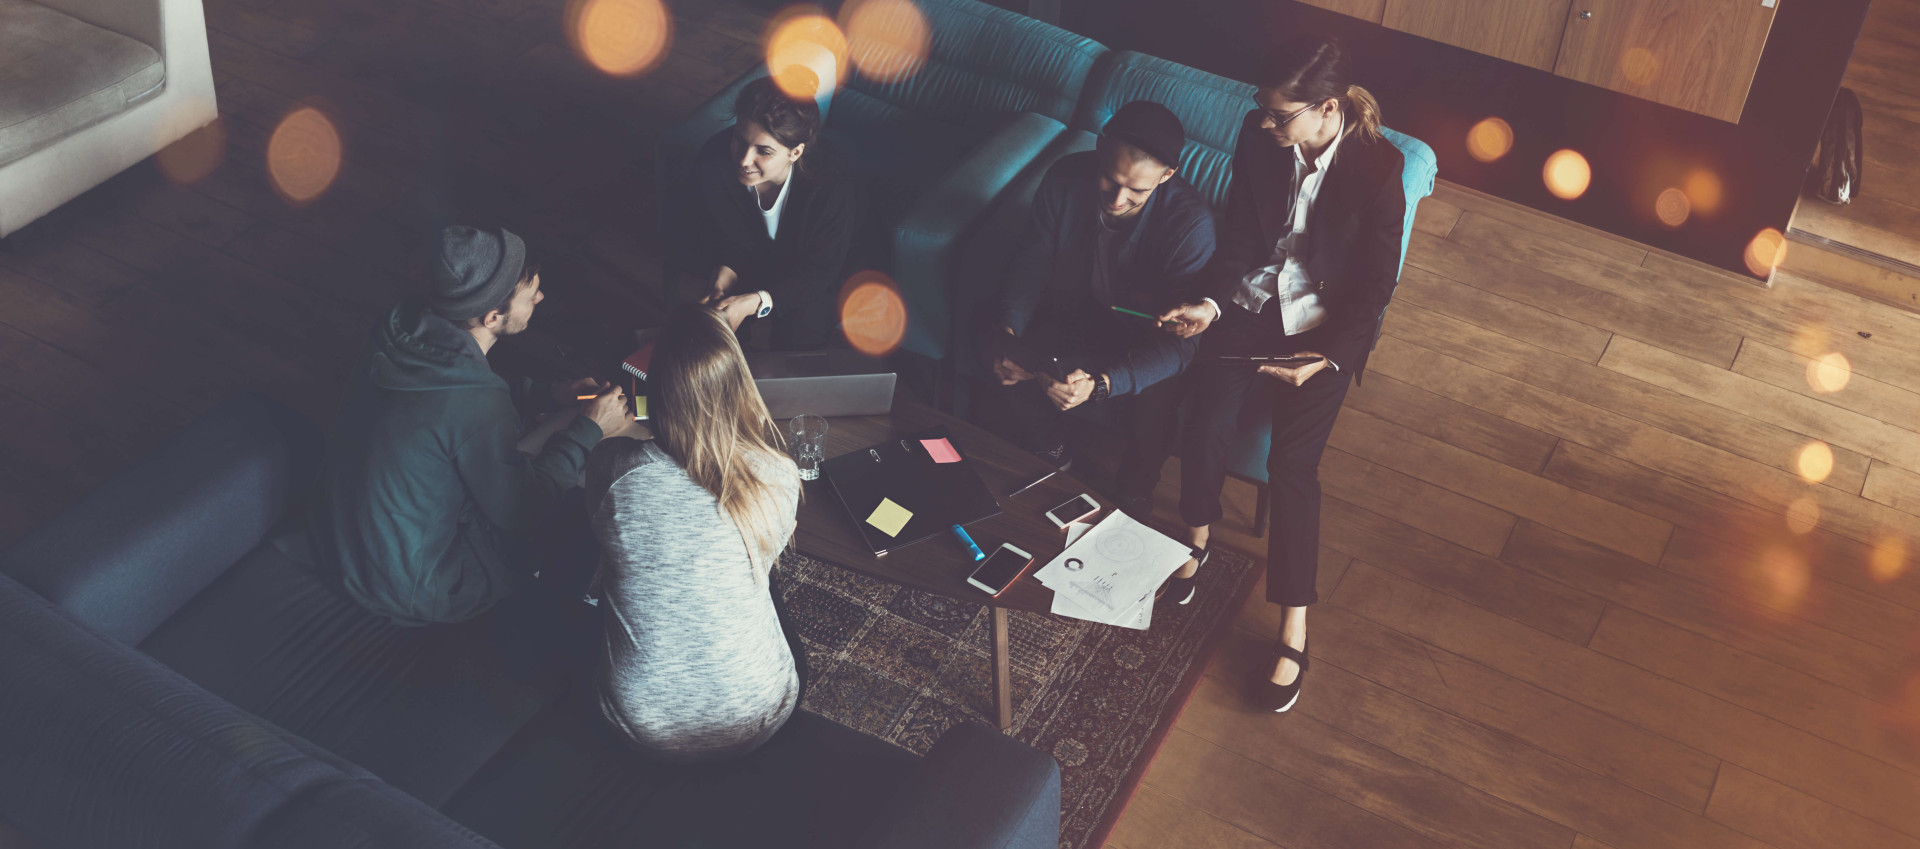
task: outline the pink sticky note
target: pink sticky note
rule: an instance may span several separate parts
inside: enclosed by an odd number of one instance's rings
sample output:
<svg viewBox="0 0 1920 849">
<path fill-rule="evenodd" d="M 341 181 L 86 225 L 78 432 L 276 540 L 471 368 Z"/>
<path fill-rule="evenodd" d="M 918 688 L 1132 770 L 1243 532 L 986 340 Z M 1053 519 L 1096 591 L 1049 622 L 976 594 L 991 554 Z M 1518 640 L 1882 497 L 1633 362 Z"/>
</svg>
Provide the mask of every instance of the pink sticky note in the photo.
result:
<svg viewBox="0 0 1920 849">
<path fill-rule="evenodd" d="M 959 462 L 962 458 L 945 437 L 937 439 L 928 439 L 920 441 L 934 461 L 939 464 Z"/>
</svg>

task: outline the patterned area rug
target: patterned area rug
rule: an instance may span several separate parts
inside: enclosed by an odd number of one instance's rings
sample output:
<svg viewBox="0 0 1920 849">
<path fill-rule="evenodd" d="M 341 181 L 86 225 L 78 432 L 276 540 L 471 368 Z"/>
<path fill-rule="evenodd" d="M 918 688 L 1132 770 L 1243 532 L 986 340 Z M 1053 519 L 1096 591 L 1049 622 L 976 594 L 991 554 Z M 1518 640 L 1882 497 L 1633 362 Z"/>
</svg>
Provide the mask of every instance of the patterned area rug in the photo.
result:
<svg viewBox="0 0 1920 849">
<path fill-rule="evenodd" d="M 1010 630 L 1015 737 L 1055 756 L 1062 766 L 1062 849 L 1098 849 L 1197 681 L 1217 641 L 1255 580 L 1252 558 L 1217 548 L 1192 603 L 1182 606 L 1163 603 L 1155 609 L 1151 629 L 1140 632 L 1048 615 L 1013 612 Z M 781 594 L 806 647 L 812 676 L 804 708 L 922 754 L 949 728 L 960 721 L 992 722 L 988 632 L 991 624 L 986 607 L 876 581 L 806 556 L 789 553 L 779 565 Z"/>
</svg>

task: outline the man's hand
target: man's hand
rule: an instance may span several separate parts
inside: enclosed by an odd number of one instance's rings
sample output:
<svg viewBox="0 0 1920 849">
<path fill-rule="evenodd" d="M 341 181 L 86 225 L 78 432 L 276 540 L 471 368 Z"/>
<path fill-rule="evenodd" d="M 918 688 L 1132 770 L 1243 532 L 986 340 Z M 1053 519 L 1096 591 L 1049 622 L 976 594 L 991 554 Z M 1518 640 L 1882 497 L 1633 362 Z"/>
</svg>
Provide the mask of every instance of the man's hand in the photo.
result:
<svg viewBox="0 0 1920 849">
<path fill-rule="evenodd" d="M 1077 369 L 1068 375 L 1064 382 L 1047 379 L 1047 394 L 1050 400 L 1058 409 L 1065 411 L 1086 402 L 1093 392 L 1096 378 L 1081 370 Z"/>
<path fill-rule="evenodd" d="M 553 401 L 560 404 L 571 404 L 588 395 L 598 396 L 610 388 L 610 384 L 595 378 L 588 377 L 554 383 L 549 390 Z"/>
<path fill-rule="evenodd" d="M 726 297 L 720 300 L 714 305 L 722 314 L 736 333 L 744 320 L 757 314 L 760 309 L 762 300 L 758 291 L 744 294 Z"/>
<path fill-rule="evenodd" d="M 616 434 L 624 429 L 632 420 L 632 412 L 627 393 L 619 387 L 614 387 L 590 401 L 583 402 L 582 414 L 589 416 L 600 426 L 604 436 Z"/>
<path fill-rule="evenodd" d="M 1259 366 L 1259 372 L 1282 380 L 1298 387 L 1314 375 L 1328 366 L 1329 360 L 1316 352 L 1306 351 L 1297 353 L 1290 356 L 1321 356 L 1321 360 L 1296 367 L 1290 368 L 1270 364 Z"/>
<path fill-rule="evenodd" d="M 1158 317 L 1162 328 L 1177 335 L 1181 338 L 1189 338 L 1205 331 L 1217 317 L 1217 311 L 1213 306 L 1205 302 L 1183 304 L 1166 311 Z"/>
<path fill-rule="evenodd" d="M 993 368 L 994 374 L 1003 386 L 1010 386 L 1028 380 L 1034 379 L 1034 375 L 1028 372 L 1007 358 L 1001 357 L 996 359 Z"/>
</svg>

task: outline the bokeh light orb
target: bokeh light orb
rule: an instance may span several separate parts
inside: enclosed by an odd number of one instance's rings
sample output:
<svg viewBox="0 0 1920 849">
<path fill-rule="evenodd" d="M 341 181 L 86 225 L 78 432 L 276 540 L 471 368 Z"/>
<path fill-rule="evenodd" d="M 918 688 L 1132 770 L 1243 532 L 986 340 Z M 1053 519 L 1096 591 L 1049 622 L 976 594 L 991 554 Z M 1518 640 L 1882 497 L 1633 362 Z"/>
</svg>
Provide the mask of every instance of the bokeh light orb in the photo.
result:
<svg viewBox="0 0 1920 849">
<path fill-rule="evenodd" d="M 1804 535 L 1812 532 L 1818 525 L 1821 515 L 1821 511 L 1817 500 L 1810 495 L 1806 495 L 1794 500 L 1788 507 L 1785 514 L 1786 523 L 1790 531 L 1797 535 Z"/>
<path fill-rule="evenodd" d="M 1568 149 L 1562 149 L 1548 156 L 1543 171 L 1543 178 L 1547 188 L 1554 196 L 1564 200 L 1573 200 L 1583 195 L 1589 186 L 1591 178 L 1591 168 L 1585 157 L 1578 152 Z"/>
<path fill-rule="evenodd" d="M 275 190 L 290 203 L 301 204 L 312 200 L 326 191 L 338 176 L 342 163 L 342 140 L 332 121 L 315 107 L 297 108 L 280 121 L 270 137 L 267 148 L 268 173 Z"/>
<path fill-rule="evenodd" d="M 1621 65 L 1622 74 L 1634 85 L 1647 85 L 1655 79 L 1659 70 L 1659 59 L 1649 50 L 1642 47 L 1635 47 L 1627 50 L 1622 56 Z"/>
<path fill-rule="evenodd" d="M 1755 564 L 1750 583 L 1758 601 L 1769 607 L 1786 610 L 1796 607 L 1803 598 L 1810 582 L 1810 569 L 1804 557 L 1785 547 L 1772 547 L 1762 553 Z"/>
<path fill-rule="evenodd" d="M 916 74 L 927 61 L 930 41 L 930 29 L 925 16 L 912 0 L 851 0 L 841 10 L 840 21 L 849 46 L 849 60 L 862 75 L 877 82 L 890 83 L 902 81 Z"/>
<path fill-rule="evenodd" d="M 642 74 L 656 67 L 668 55 L 673 29 L 672 18 L 662 0 L 571 0 L 565 14 L 566 33 L 574 49 L 597 70 L 615 77 L 630 77 Z"/>
<path fill-rule="evenodd" d="M 1662 223 L 1669 227 L 1677 228 L 1685 223 L 1691 212 L 1691 200 L 1680 188 L 1668 188 L 1660 193 L 1655 203 L 1656 215 Z"/>
<path fill-rule="evenodd" d="M 1888 583 L 1898 578 L 1908 570 L 1908 544 L 1905 538 L 1897 536 L 1886 536 L 1875 544 L 1868 564 L 1870 577 L 1878 583 Z"/>
<path fill-rule="evenodd" d="M 1723 195 L 1723 186 L 1719 177 L 1713 172 L 1703 168 L 1693 170 L 1686 175 L 1682 187 L 1688 198 L 1692 209 L 1701 215 L 1711 215 L 1717 212 L 1721 206 Z"/>
<path fill-rule="evenodd" d="M 783 10 L 770 24 L 765 44 L 766 66 L 775 82 L 788 96 L 796 98 L 813 98 L 837 86 L 847 60 L 848 48 L 846 37 L 834 20 L 816 6 L 801 6 Z"/>
<path fill-rule="evenodd" d="M 1784 261 L 1787 249 L 1786 237 L 1779 230 L 1772 228 L 1764 228 L 1751 240 L 1744 253 L 1744 261 L 1749 271 L 1759 277 L 1769 277 L 1775 268 Z"/>
<path fill-rule="evenodd" d="M 856 274 L 843 285 L 839 300 L 839 313 L 843 335 L 853 348 L 868 356 L 877 357 L 889 355 L 899 348 L 907 327 L 907 310 L 897 286 L 886 274 L 876 271 L 863 271 Z"/>
<path fill-rule="evenodd" d="M 1833 352 L 1814 359 L 1809 364 L 1807 372 L 1807 380 L 1810 387 L 1816 392 L 1827 394 L 1842 391 L 1850 381 L 1851 371 L 1849 360 L 1841 353 Z"/>
<path fill-rule="evenodd" d="M 155 157 L 156 165 L 163 175 L 174 184 L 184 186 L 194 184 L 212 174 L 223 161 L 227 147 L 227 133 L 224 120 L 217 117 L 214 121 L 165 147 Z"/>
<path fill-rule="evenodd" d="M 1829 446 L 1825 442 L 1815 441 L 1803 446 L 1797 454 L 1795 460 L 1795 468 L 1804 480 L 1810 483 L 1820 483 L 1830 475 L 1834 464 L 1834 456 Z"/>
<path fill-rule="evenodd" d="M 1511 126 L 1499 117 L 1487 117 L 1475 124 L 1470 130 L 1467 137 L 1467 148 L 1470 155 L 1476 160 L 1485 163 L 1493 162 L 1503 157 L 1511 150 L 1514 138 Z"/>
</svg>

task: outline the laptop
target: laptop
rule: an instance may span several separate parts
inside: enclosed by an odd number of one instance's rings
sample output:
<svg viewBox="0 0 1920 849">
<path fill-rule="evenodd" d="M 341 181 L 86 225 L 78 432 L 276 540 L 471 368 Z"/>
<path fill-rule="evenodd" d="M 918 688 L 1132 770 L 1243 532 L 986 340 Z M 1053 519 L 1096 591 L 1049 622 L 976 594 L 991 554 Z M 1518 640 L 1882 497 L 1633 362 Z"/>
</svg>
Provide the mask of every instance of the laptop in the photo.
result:
<svg viewBox="0 0 1920 849">
<path fill-rule="evenodd" d="M 884 362 L 850 349 L 831 349 L 816 351 L 780 352 L 750 350 L 746 352 L 747 364 L 772 418 L 782 420 L 805 414 L 824 416 L 883 415 L 890 412 L 897 374 L 888 370 Z"/>
</svg>

